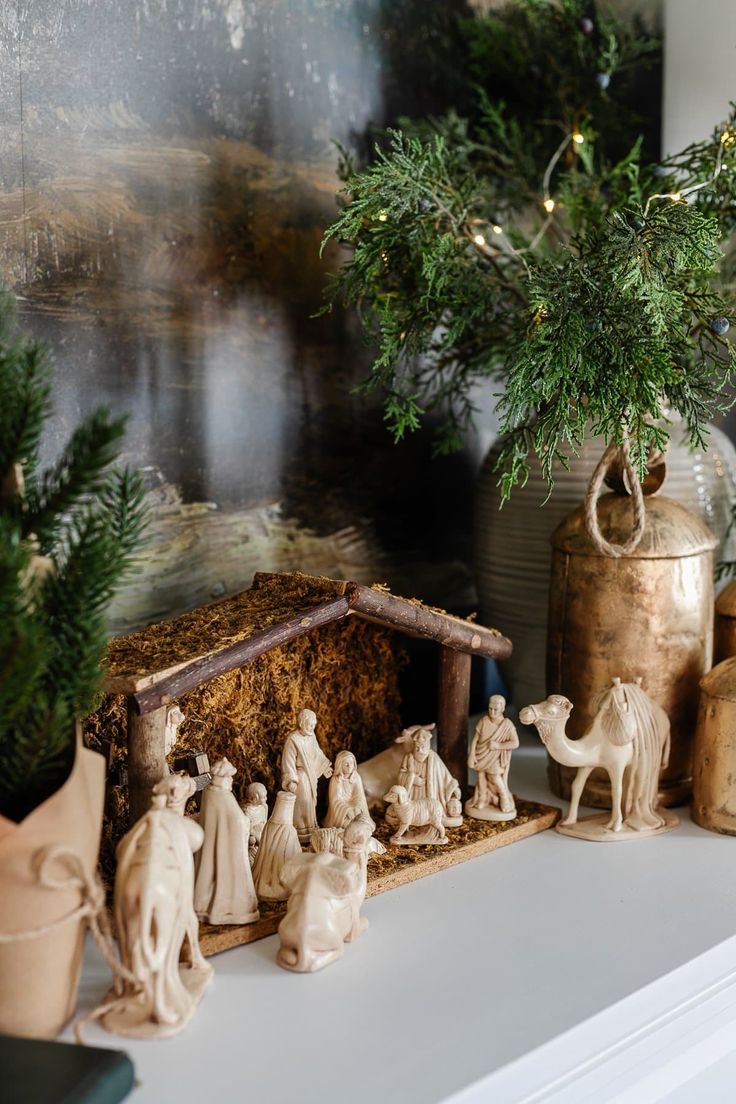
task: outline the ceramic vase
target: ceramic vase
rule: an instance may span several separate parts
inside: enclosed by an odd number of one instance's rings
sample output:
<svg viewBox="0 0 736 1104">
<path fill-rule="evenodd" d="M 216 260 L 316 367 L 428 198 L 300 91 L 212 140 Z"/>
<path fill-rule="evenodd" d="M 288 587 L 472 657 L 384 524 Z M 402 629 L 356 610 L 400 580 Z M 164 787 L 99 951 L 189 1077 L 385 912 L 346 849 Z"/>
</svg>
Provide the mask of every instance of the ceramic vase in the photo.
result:
<svg viewBox="0 0 736 1104">
<path fill-rule="evenodd" d="M 591 475 L 605 447 L 599 439 L 587 440 L 567 472 L 559 465 L 555 471 L 555 485 L 551 497 L 545 502 L 548 490 L 536 460 L 531 459 L 531 474 L 525 487 L 516 487 L 502 510 L 494 467 L 501 445 L 495 444 L 485 459 L 477 487 L 475 530 L 475 567 L 482 623 L 497 627 L 515 643 L 512 656 L 503 665 L 503 676 L 514 704 L 519 707 L 545 696 L 545 661 L 551 549 L 550 537 L 561 521 L 583 501 Z M 669 428 L 672 438 L 667 454 L 666 496 L 689 508 L 708 525 L 718 540 L 714 559 L 736 560 L 736 530 L 727 535 L 732 507 L 736 500 L 736 449 L 723 431 L 711 426 L 707 453 L 700 450 L 691 453 L 683 441 L 682 421 L 673 414 Z"/>
<path fill-rule="evenodd" d="M 95 883 L 104 804 L 105 758 L 79 744 L 77 748 L 74 766 L 64 785 L 19 823 L 0 817 L 0 1033 L 36 1038 L 53 1038 L 74 1014 L 82 960 L 86 923 L 83 917 L 73 918 L 85 901 L 84 885 Z M 33 938 L 12 938 L 24 934 Z"/>
</svg>

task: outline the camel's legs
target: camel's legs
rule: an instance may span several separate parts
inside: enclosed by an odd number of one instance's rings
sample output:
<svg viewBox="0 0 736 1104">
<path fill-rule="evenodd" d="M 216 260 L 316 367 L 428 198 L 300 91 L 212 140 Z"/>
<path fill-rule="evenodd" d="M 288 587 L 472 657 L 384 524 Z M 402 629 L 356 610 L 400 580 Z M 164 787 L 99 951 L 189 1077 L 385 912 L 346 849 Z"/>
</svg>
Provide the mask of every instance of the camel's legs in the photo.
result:
<svg viewBox="0 0 736 1104">
<path fill-rule="evenodd" d="M 623 822 L 622 815 L 622 806 L 623 778 L 626 764 L 622 758 L 607 768 L 611 784 L 612 796 L 612 802 L 611 817 L 608 823 L 607 827 L 616 832 L 621 830 Z"/>
<path fill-rule="evenodd" d="M 565 826 L 575 824 L 578 818 L 578 810 L 581 797 L 585 784 L 590 774 L 593 769 L 593 765 L 578 768 L 576 775 L 571 788 L 571 800 L 569 810 L 567 815 L 560 823 Z"/>
</svg>

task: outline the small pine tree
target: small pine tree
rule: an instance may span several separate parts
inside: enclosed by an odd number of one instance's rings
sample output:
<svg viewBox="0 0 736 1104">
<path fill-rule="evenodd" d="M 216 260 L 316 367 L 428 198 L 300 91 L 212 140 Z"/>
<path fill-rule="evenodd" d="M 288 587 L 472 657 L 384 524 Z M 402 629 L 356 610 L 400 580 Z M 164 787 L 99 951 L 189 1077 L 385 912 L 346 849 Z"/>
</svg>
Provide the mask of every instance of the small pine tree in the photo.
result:
<svg viewBox="0 0 736 1104">
<path fill-rule="evenodd" d="M 39 472 L 39 451 L 44 427 L 50 415 L 50 363 L 41 345 L 18 334 L 10 298 L 0 298 L 0 814 L 18 821 L 60 787 L 72 767 L 75 749 L 75 722 L 94 707 L 101 680 L 101 661 L 106 645 L 106 609 L 118 583 L 129 570 L 145 524 L 144 490 L 139 476 L 128 470 L 111 470 L 124 430 L 125 418 L 114 418 L 102 408 L 75 430 L 55 467 Z"/>
<path fill-rule="evenodd" d="M 499 462 L 504 499 L 527 476 L 529 452 L 535 451 L 550 482 L 555 460 L 566 463 L 589 431 L 619 444 L 628 435 L 633 461 L 643 477 L 648 449 L 666 444 L 666 408 L 673 408 L 685 418 L 693 445 L 702 443 L 708 417 L 732 404 L 729 386 L 736 364 L 736 351 L 725 338 L 734 304 L 717 290 L 722 244 L 736 229 L 736 111 L 710 138 L 660 162 L 644 120 L 636 114 L 637 102 L 656 102 L 656 91 L 644 98 L 639 80 L 657 65 L 659 42 L 615 20 L 592 0 L 514 0 L 501 8 L 461 22 L 470 81 L 462 118 L 455 112 L 385 133 L 367 168 L 345 163 L 345 206 L 326 236 L 351 247 L 351 257 L 332 280 L 328 299 L 359 304 L 364 327 L 378 349 L 367 387 L 386 391 L 386 418 L 396 438 L 417 427 L 427 411 L 438 415 L 440 452 L 459 447 L 474 413 L 473 392 L 479 380 L 502 385 L 501 428 L 507 438 Z M 721 292 L 730 267 L 722 265 Z"/>
</svg>

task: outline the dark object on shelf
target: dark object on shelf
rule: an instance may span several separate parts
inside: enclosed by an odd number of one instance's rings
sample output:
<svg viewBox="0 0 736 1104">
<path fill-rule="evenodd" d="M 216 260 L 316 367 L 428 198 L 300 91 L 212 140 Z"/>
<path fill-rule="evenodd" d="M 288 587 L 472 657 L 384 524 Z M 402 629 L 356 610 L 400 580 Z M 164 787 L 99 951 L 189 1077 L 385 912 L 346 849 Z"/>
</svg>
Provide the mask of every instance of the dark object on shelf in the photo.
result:
<svg viewBox="0 0 736 1104">
<path fill-rule="evenodd" d="M 117 1104 L 128 1096 L 134 1086 L 135 1072 L 130 1058 L 122 1051 L 0 1035 L 0 1069 L 2 1073 L 3 1098 L 16 1104 Z"/>
<path fill-rule="evenodd" d="M 196 786 L 196 790 L 193 800 L 198 811 L 201 807 L 202 795 L 205 788 L 211 783 L 212 777 L 210 770 L 209 757 L 205 752 L 197 751 L 174 759 L 172 769 L 176 772 L 184 772 L 194 779 Z"/>
<path fill-rule="evenodd" d="M 210 772 L 209 758 L 205 752 L 194 752 L 174 759 L 173 768 L 175 772 L 185 772 L 190 776 L 196 779 Z"/>
</svg>

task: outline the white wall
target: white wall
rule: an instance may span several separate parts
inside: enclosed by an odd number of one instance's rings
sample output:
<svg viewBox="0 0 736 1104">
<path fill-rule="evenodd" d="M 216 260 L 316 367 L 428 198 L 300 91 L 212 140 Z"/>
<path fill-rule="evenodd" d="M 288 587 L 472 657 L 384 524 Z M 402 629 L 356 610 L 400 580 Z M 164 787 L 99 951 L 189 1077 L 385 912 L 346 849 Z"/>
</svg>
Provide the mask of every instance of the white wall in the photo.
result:
<svg viewBox="0 0 736 1104">
<path fill-rule="evenodd" d="M 730 100 L 736 100 L 736 0 L 664 0 L 665 30 L 665 65 L 663 151 L 672 154 L 689 143 L 706 137 L 727 115 Z"/>
</svg>

